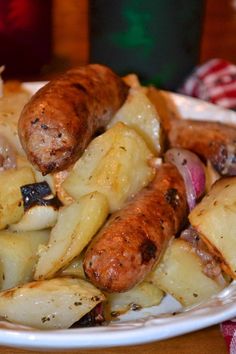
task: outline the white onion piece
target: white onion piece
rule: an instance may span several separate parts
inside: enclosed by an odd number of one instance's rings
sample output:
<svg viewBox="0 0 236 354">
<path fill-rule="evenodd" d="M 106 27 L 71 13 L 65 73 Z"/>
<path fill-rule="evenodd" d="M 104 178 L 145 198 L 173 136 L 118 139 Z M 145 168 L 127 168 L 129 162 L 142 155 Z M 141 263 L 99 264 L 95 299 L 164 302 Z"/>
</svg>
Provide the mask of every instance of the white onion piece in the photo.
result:
<svg viewBox="0 0 236 354">
<path fill-rule="evenodd" d="M 165 155 L 165 160 L 175 165 L 179 171 L 183 178 L 185 183 L 187 198 L 189 209 L 192 210 L 196 204 L 197 199 L 204 193 L 205 189 L 205 172 L 204 167 L 201 161 L 198 156 L 191 152 L 187 150 L 180 148 L 172 148 L 167 151 Z"/>
</svg>

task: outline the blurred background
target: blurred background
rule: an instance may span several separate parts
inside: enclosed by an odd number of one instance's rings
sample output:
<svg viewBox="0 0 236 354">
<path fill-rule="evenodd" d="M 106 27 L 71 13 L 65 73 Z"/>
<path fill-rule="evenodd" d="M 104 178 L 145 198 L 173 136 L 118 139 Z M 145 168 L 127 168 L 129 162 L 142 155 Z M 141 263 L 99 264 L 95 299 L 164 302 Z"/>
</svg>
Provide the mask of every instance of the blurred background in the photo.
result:
<svg viewBox="0 0 236 354">
<path fill-rule="evenodd" d="M 0 0 L 0 65 L 5 65 L 4 79 L 14 78 L 27 81 L 48 79 L 70 67 L 95 62 L 107 64 L 121 75 L 131 72 L 136 72 L 144 83 L 151 82 L 159 87 L 175 90 L 189 73 L 198 65 L 203 63 L 212 58 L 222 58 L 236 64 L 236 0 L 164 0 L 128 0 L 65 0 Z"/>
</svg>

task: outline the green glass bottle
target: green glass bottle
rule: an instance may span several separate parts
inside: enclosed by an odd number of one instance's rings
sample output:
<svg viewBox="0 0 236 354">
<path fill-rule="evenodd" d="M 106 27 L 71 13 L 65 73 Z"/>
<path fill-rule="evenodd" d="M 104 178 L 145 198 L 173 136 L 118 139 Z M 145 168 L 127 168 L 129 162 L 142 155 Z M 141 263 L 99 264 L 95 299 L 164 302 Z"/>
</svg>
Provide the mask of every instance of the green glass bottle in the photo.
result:
<svg viewBox="0 0 236 354">
<path fill-rule="evenodd" d="M 132 72 L 137 73 L 144 84 L 149 83 L 155 84 L 159 87 L 173 90 L 177 88 L 198 62 L 199 58 L 200 41 L 204 8 L 204 0 L 116 0 L 90 0 L 91 48 L 90 62 L 96 62 L 106 64 L 122 75 Z"/>
</svg>

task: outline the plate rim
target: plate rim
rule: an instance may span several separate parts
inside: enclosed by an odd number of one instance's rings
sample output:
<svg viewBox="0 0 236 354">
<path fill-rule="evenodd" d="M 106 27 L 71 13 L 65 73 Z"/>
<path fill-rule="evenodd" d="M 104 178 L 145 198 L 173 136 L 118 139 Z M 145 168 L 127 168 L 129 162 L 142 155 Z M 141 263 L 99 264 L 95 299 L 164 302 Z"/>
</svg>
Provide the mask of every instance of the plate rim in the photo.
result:
<svg viewBox="0 0 236 354">
<path fill-rule="evenodd" d="M 40 330 L 28 330 L 0 329 L 0 341 L 1 345 L 18 348 L 33 349 L 39 349 L 43 350 L 48 349 L 54 350 L 73 349 L 94 349 L 121 346 L 127 346 L 143 344 L 166 339 L 189 333 L 193 331 L 199 330 L 226 320 L 236 315 L 236 306 L 235 302 L 236 296 L 236 280 L 228 287 L 208 301 L 179 313 L 174 316 L 169 315 L 151 318 L 133 323 L 126 322 L 105 326 L 85 328 L 80 328 L 44 331 Z M 230 290 L 232 290 L 234 295 L 232 301 L 227 301 L 227 297 Z M 91 335 L 96 336 L 96 341 L 91 342 Z M 217 305 L 217 310 L 214 309 Z"/>
</svg>

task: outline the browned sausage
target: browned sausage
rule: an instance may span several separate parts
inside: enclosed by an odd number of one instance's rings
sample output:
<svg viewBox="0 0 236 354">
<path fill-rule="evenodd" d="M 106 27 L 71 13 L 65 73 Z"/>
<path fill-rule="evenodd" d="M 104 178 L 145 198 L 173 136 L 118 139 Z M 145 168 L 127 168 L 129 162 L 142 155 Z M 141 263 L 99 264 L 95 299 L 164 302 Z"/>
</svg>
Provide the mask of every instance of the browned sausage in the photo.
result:
<svg viewBox="0 0 236 354">
<path fill-rule="evenodd" d="M 145 188 L 131 201 L 120 211 L 111 216 L 107 223 L 94 239 L 91 244 L 85 255 L 84 262 L 84 269 L 87 276 L 94 285 L 108 292 L 121 292 L 126 291 L 144 279 L 144 278 L 160 258 L 167 245 L 171 237 L 177 233 L 185 220 L 187 212 L 187 204 L 184 183 L 176 167 L 170 164 L 163 164 L 157 171 L 155 179 L 149 186 Z"/>
<path fill-rule="evenodd" d="M 210 160 L 212 164 L 219 173 L 223 175 L 236 175 L 236 128 L 219 123 L 213 122 L 202 122 L 191 120 L 171 120 L 171 128 L 168 134 L 169 143 L 171 147 L 181 147 L 190 150 L 194 152 L 206 160 Z"/>
<path fill-rule="evenodd" d="M 127 97 L 128 87 L 117 75 L 108 68 L 100 65 L 95 64 L 83 67 L 79 67 L 68 71 L 49 83 L 37 92 L 23 110 L 19 120 L 18 130 L 20 139 L 29 159 L 44 175 L 51 172 L 64 169 L 77 160 L 84 150 L 93 136 L 95 132 L 105 126 Z"/>
</svg>

